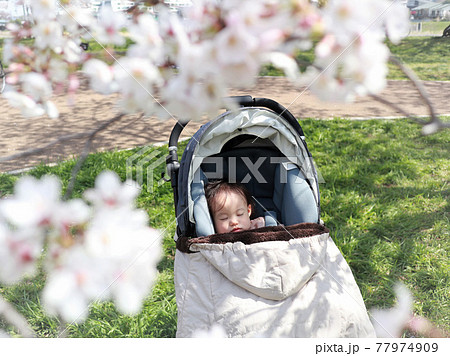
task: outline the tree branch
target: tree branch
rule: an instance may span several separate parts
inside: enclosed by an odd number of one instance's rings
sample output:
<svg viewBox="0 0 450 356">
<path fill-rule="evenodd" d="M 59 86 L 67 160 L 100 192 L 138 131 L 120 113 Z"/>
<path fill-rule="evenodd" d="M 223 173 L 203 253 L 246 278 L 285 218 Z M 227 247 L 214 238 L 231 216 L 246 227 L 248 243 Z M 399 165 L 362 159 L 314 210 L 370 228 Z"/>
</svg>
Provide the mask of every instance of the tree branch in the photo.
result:
<svg viewBox="0 0 450 356">
<path fill-rule="evenodd" d="M 421 81 L 413 71 L 405 65 L 397 58 L 391 55 L 389 58 L 390 62 L 398 66 L 403 73 L 408 77 L 416 88 L 419 94 L 427 106 L 430 114 L 431 120 L 426 122 L 422 122 L 421 124 L 424 125 L 423 133 L 428 134 L 436 132 L 440 129 L 450 127 L 450 123 L 445 123 L 440 120 L 436 114 L 432 103 L 426 90 Z M 425 130 L 426 126 L 429 129 Z M 407 116 L 410 118 L 412 116 Z"/>
<path fill-rule="evenodd" d="M 398 66 L 401 70 L 412 82 L 418 91 L 422 99 L 423 99 L 429 110 L 432 120 L 438 120 L 433 106 L 430 100 L 425 88 L 422 83 L 422 82 L 412 70 L 401 62 L 399 59 L 391 55 L 389 58 L 390 62 Z"/>
<path fill-rule="evenodd" d="M 88 132 L 83 132 L 75 134 L 70 134 L 62 136 L 41 147 L 31 149 L 15 154 L 8 156 L 0 157 L 0 162 L 3 162 L 12 160 L 25 157 L 36 154 L 38 154 L 55 145 L 61 143 L 63 143 L 69 140 L 83 138 L 90 135 L 91 131 L 86 131 Z"/>
<path fill-rule="evenodd" d="M 118 114 L 118 115 L 109 120 L 105 122 L 97 128 L 89 132 L 87 141 L 86 142 L 82 153 L 73 169 L 72 168 L 71 178 L 64 196 L 63 199 L 66 200 L 71 196 L 75 185 L 77 175 L 91 150 L 92 142 L 95 136 L 100 132 L 107 128 L 115 122 L 120 120 L 125 114 Z"/>
<path fill-rule="evenodd" d="M 422 133 L 425 134 L 431 134 L 436 132 L 441 129 L 450 127 L 450 123 L 442 122 L 436 114 L 434 107 L 425 88 L 420 80 L 411 69 L 406 66 L 398 59 L 391 55 L 389 61 L 398 66 L 413 84 L 419 93 L 420 96 L 423 100 L 428 108 L 431 119 L 430 121 L 423 120 L 409 113 L 396 104 L 389 101 L 375 94 L 369 94 L 373 99 L 393 108 L 409 119 L 418 123 L 423 126 Z M 306 66 L 310 65 L 318 70 L 323 71 L 324 69 L 314 64 L 310 64 L 300 60 L 298 58 L 294 58 L 298 66 Z"/>
<path fill-rule="evenodd" d="M 8 156 L 0 157 L 0 162 L 8 161 L 29 156 L 29 155 L 38 154 L 57 144 L 63 143 L 70 140 L 76 139 L 87 138 L 83 151 L 75 166 L 72 171 L 71 178 L 69 182 L 68 187 L 64 196 L 64 200 L 68 199 L 71 195 L 74 187 L 77 175 L 87 157 L 91 150 L 92 143 L 96 135 L 107 128 L 114 123 L 122 119 L 125 114 L 121 113 L 107 121 L 102 123 L 100 126 L 92 130 L 74 134 L 64 135 L 41 147 L 32 149 Z"/>
<path fill-rule="evenodd" d="M 369 96 L 378 101 L 388 106 L 390 106 L 399 112 L 404 116 L 409 119 L 415 121 L 420 124 L 423 125 L 427 124 L 429 122 L 425 121 L 413 116 L 402 108 L 396 104 L 389 101 L 375 94 L 369 94 Z"/>
<path fill-rule="evenodd" d="M 36 154 L 40 153 L 55 145 L 71 140 L 75 139 L 79 139 L 87 137 L 89 141 L 89 139 L 94 137 L 98 132 L 102 131 L 115 122 L 120 120 L 125 114 L 119 114 L 111 119 L 101 124 L 99 127 L 92 130 L 74 134 L 70 134 L 62 136 L 41 147 L 31 149 L 15 154 L 8 156 L 0 157 L 0 162 L 3 162 L 25 157 Z"/>
</svg>

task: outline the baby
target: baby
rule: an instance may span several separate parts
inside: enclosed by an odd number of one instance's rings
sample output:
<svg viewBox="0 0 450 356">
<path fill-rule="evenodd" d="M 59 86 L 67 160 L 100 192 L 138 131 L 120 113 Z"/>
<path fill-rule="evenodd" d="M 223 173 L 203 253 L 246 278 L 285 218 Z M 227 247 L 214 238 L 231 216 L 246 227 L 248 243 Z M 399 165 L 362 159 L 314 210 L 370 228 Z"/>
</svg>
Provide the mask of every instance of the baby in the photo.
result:
<svg viewBox="0 0 450 356">
<path fill-rule="evenodd" d="M 253 203 L 252 196 L 243 185 L 236 183 L 228 183 L 224 181 L 216 181 L 206 186 L 205 191 L 207 201 L 210 213 L 213 219 L 216 233 L 224 233 L 235 232 L 262 227 L 265 225 L 263 216 L 250 221 L 250 217 L 253 209 Z"/>
</svg>

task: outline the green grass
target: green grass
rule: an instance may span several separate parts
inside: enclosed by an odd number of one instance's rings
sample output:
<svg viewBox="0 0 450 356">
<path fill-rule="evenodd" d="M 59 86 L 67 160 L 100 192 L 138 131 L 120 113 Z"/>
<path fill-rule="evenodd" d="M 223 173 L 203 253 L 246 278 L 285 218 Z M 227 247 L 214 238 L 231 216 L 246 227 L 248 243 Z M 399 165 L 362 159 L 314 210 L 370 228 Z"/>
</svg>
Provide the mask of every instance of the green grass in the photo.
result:
<svg viewBox="0 0 450 356">
<path fill-rule="evenodd" d="M 387 44 L 392 54 L 412 69 L 421 80 L 429 80 L 450 81 L 450 42 L 449 38 L 434 37 L 428 36 L 422 36 L 420 37 L 405 37 L 399 44 L 395 45 L 388 41 Z M 314 49 L 298 53 L 297 58 L 301 64 L 300 70 L 305 70 L 305 64 L 311 64 L 314 60 Z M 388 62 L 389 73 L 387 79 L 392 80 L 405 80 L 407 78 L 398 67 Z M 280 76 L 284 75 L 282 71 L 268 64 L 261 70 L 260 75 L 271 76 Z"/>
<path fill-rule="evenodd" d="M 450 41 L 448 38 L 432 37 L 407 37 L 401 41 L 399 45 L 388 44 L 392 54 L 412 69 L 421 80 L 431 80 L 450 81 Z M 398 67 L 389 63 L 389 70 L 388 79 L 406 79 L 406 76 L 402 73 Z"/>
<path fill-rule="evenodd" d="M 301 124 L 305 132 L 309 148 L 325 181 L 320 187 L 321 195 L 322 218 L 331 231 L 331 235 L 351 267 L 368 308 L 390 306 L 394 303 L 393 286 L 395 282 L 402 281 L 414 293 L 414 312 L 426 317 L 445 330 L 450 332 L 450 308 L 448 296 L 450 292 L 449 233 L 449 130 L 429 137 L 422 137 L 418 126 L 406 120 L 361 122 L 336 119 L 328 121 L 303 120 Z M 68 337 L 174 337 L 176 329 L 176 306 L 173 281 L 173 264 L 175 248 L 172 238 L 175 230 L 173 198 L 169 182 L 159 187 L 155 180 L 152 194 L 148 194 L 145 184 L 137 204 L 149 212 L 151 225 L 164 231 L 164 257 L 158 266 L 159 273 L 158 282 L 145 302 L 141 313 L 134 316 L 120 315 L 111 303 L 99 303 L 91 306 L 89 318 L 84 324 L 67 326 Z M 38 335 L 44 337 L 56 337 L 60 331 L 58 321 L 45 315 L 39 301 L 41 291 L 45 282 L 45 276 L 41 271 L 38 276 L 12 287 L 0 286 L 0 294 L 14 304 L 26 317 Z M 111 152 L 90 155 L 79 176 L 73 196 L 80 196 L 84 190 L 93 186 L 96 175 L 106 168 L 116 171 L 123 180 L 126 176 L 126 160 L 139 149 L 121 152 Z M 54 167 L 40 166 L 29 173 L 37 177 L 47 174 L 55 174 L 62 178 L 65 188 L 74 162 L 70 161 Z M 0 196 L 11 192 L 16 176 L 0 175 Z M 164 148 L 156 148 L 163 156 L 167 153 Z M 0 321 L 0 327 L 15 332 Z"/>
<path fill-rule="evenodd" d="M 414 34 L 427 34 L 442 35 L 443 32 L 445 28 L 449 25 L 450 25 L 450 21 L 422 21 L 421 23 L 422 29 L 421 27 L 421 32 L 412 32 L 411 35 L 414 36 Z"/>
<path fill-rule="evenodd" d="M 337 120 L 330 122 L 307 122 L 306 133 L 311 151 L 326 183 L 321 186 L 322 217 L 342 252 L 351 266 L 368 307 L 387 305 L 392 301 L 392 282 L 403 281 L 413 292 L 416 299 L 414 307 L 416 312 L 429 318 L 448 331 L 450 327 L 450 308 L 448 297 L 450 291 L 449 236 L 449 147 L 450 135 L 447 131 L 431 137 L 420 137 L 416 126 L 405 121 L 353 122 Z"/>
<path fill-rule="evenodd" d="M 144 183 L 142 187 L 142 193 L 137 200 L 138 207 L 145 209 L 149 214 L 151 226 L 160 229 L 163 233 L 164 238 L 163 242 L 164 256 L 158 265 L 159 274 L 157 283 L 145 303 L 141 313 L 135 316 L 120 315 L 111 303 L 95 304 L 91 306 L 89 319 L 81 325 L 67 325 L 68 335 L 72 337 L 174 337 L 176 329 L 176 306 L 173 279 L 173 265 L 175 249 L 173 237 L 176 226 L 172 190 L 169 183 L 159 187 L 156 178 L 153 184 L 153 194 L 147 194 L 147 179 L 144 174 Z M 18 310 L 27 317 L 38 335 L 44 337 L 56 337 L 61 331 L 59 323 L 56 319 L 46 316 L 39 302 L 40 293 L 45 283 L 45 276 L 41 271 L 37 278 L 29 279 L 12 287 L 0 286 L 0 294 L 16 305 Z M 118 152 L 108 152 L 90 155 L 78 177 L 72 197 L 80 197 L 84 190 L 94 186 L 95 178 L 102 170 L 114 170 L 124 181 L 126 177 L 126 160 L 140 149 Z M 54 174 L 61 178 L 64 191 L 67 186 L 75 161 L 68 161 L 57 166 L 51 167 L 42 165 L 27 173 L 33 176 L 40 177 L 46 174 Z M 10 193 L 18 176 L 0 174 L 0 197 Z M 156 177 L 160 177 L 164 167 L 158 167 L 155 172 Z M 2 324 L 0 319 L 0 329 L 5 328 L 14 334 L 10 326 Z M 167 154 L 160 149 L 154 148 L 162 155 Z M 180 147 L 182 152 L 185 144 L 181 143 Z"/>
</svg>

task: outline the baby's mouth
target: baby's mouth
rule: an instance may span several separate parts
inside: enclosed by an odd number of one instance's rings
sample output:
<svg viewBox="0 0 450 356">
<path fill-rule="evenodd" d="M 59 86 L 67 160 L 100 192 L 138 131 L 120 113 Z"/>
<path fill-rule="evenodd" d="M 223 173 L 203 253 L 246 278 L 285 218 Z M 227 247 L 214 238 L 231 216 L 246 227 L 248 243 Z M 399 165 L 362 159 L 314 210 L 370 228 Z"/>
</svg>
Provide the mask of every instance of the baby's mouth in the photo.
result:
<svg viewBox="0 0 450 356">
<path fill-rule="evenodd" d="M 243 230 L 240 228 L 234 228 L 234 230 L 233 228 L 231 232 L 235 232 Z"/>
</svg>

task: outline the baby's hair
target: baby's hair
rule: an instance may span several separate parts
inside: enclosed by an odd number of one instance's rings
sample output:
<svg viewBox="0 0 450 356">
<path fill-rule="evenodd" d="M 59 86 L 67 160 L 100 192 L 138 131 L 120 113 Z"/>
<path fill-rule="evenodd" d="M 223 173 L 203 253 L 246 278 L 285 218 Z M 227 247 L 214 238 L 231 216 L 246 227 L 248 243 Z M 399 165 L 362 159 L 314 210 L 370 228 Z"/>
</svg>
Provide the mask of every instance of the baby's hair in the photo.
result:
<svg viewBox="0 0 450 356">
<path fill-rule="evenodd" d="M 205 188 L 205 194 L 210 214 L 213 216 L 215 212 L 216 212 L 222 209 L 225 202 L 224 200 L 221 207 L 216 207 L 216 197 L 219 193 L 223 192 L 227 193 L 230 192 L 234 192 L 242 196 L 246 200 L 247 205 L 251 205 L 252 212 L 254 212 L 254 205 L 252 196 L 245 186 L 239 183 L 231 183 L 221 180 L 209 182 Z"/>
</svg>

